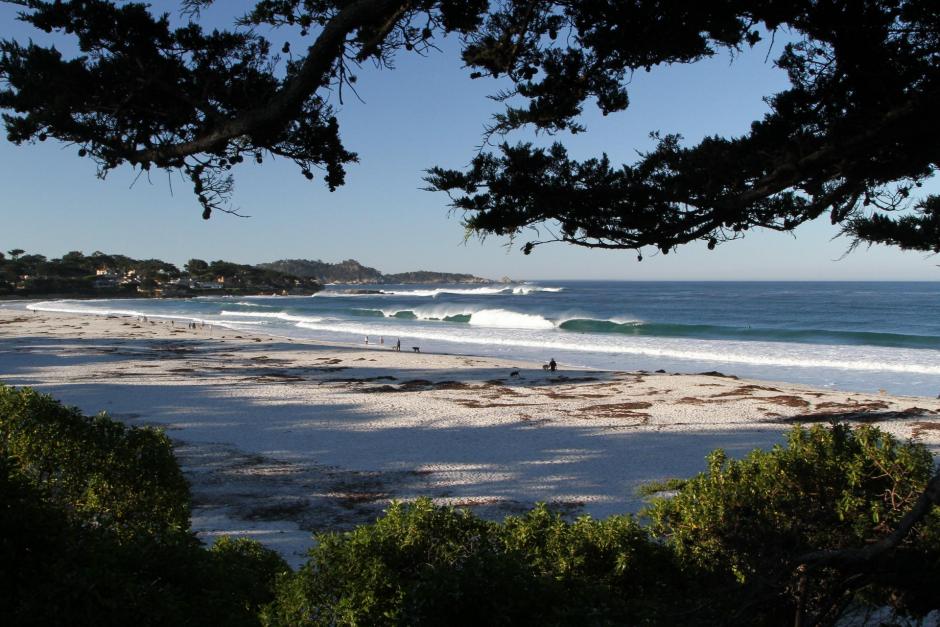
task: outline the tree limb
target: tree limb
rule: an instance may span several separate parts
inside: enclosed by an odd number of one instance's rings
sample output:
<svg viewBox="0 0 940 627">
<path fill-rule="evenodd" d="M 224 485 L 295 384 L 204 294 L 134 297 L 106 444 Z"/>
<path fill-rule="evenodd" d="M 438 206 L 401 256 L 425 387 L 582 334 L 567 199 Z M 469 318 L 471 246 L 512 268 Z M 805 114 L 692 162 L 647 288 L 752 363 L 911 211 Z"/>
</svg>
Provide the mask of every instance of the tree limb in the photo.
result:
<svg viewBox="0 0 940 627">
<path fill-rule="evenodd" d="M 407 3 L 400 0 L 356 0 L 346 6 L 326 24 L 313 44 L 308 48 L 307 55 L 298 73 L 282 86 L 265 105 L 248 111 L 222 124 L 217 128 L 191 141 L 166 145 L 135 152 L 127 157 L 135 163 L 172 161 L 187 156 L 204 152 L 211 152 L 232 139 L 263 129 L 284 125 L 293 118 L 305 102 L 322 84 L 341 52 L 347 37 L 350 33 L 366 24 L 394 15 Z"/>
<path fill-rule="evenodd" d="M 910 511 L 903 517 L 893 532 L 881 540 L 864 548 L 820 551 L 808 553 L 798 557 L 797 563 L 815 568 L 829 566 L 845 569 L 846 568 L 864 566 L 874 561 L 895 548 L 907 537 L 914 526 L 922 520 L 934 506 L 940 506 L 940 470 L 930 480 Z"/>
</svg>

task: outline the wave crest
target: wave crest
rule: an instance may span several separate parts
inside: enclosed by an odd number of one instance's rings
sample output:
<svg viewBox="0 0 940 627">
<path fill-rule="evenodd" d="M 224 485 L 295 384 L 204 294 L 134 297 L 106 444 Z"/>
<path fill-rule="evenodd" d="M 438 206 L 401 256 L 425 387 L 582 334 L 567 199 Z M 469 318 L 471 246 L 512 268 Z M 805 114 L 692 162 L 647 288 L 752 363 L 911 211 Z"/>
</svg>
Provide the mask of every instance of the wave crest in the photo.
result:
<svg viewBox="0 0 940 627">
<path fill-rule="evenodd" d="M 491 328 L 545 330 L 555 329 L 554 323 L 539 315 L 522 313 L 501 309 L 484 309 L 471 314 L 469 321 L 470 326 L 479 326 Z"/>
<path fill-rule="evenodd" d="M 291 322 L 305 322 L 314 323 L 322 321 L 323 317 L 299 316 L 289 314 L 285 312 L 249 312 L 231 311 L 223 310 L 219 315 L 223 316 L 234 317 L 263 318 L 271 318 L 283 320 Z"/>
</svg>

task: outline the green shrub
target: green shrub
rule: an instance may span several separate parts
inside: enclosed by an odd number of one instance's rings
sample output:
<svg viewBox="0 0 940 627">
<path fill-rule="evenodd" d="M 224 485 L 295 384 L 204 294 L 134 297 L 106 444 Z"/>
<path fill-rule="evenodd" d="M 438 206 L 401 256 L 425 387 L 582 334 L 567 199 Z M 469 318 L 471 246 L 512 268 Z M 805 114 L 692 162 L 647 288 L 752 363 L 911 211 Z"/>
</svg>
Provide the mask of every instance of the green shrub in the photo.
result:
<svg viewBox="0 0 940 627">
<path fill-rule="evenodd" d="M 528 617 L 539 616 L 538 623 L 562 625 L 607 624 L 659 624 L 670 622 L 687 608 L 687 586 L 676 567 L 670 552 L 649 537 L 649 533 L 630 516 L 612 516 L 600 521 L 584 516 L 571 523 L 540 505 L 522 517 L 508 517 L 497 529 L 506 557 L 526 564 L 530 578 L 537 582 L 538 597 L 534 601 L 536 607 Z"/>
<path fill-rule="evenodd" d="M 150 428 L 127 427 L 110 419 L 104 414 L 89 418 L 82 415 L 78 409 L 64 406 L 51 397 L 28 388 L 18 389 L 0 385 L 0 449 L 13 458 L 25 475 L 38 485 L 44 486 L 44 494 L 91 524 L 106 527 L 118 533 L 133 533 L 137 531 L 159 532 L 187 529 L 189 524 L 189 487 L 175 460 L 169 439 L 160 431 Z"/>
<path fill-rule="evenodd" d="M 290 568 L 279 554 L 256 541 L 242 538 L 236 539 L 222 536 L 211 548 L 210 553 L 213 572 L 211 579 L 218 588 L 222 598 L 226 603 L 243 609 L 245 615 L 252 618 L 245 624 L 257 624 L 257 617 L 263 605 L 269 603 L 274 599 L 277 580 L 290 572 Z"/>
<path fill-rule="evenodd" d="M 188 529 L 188 489 L 165 436 L 156 430 L 127 428 L 101 415 L 90 419 L 44 395 L 0 386 L 0 624 L 7 625 L 306 625 L 658 625 L 791 624 L 798 611 L 820 624 L 832 624 L 844 609 L 886 606 L 919 615 L 936 607 L 936 581 L 940 580 L 940 508 L 935 507 L 898 548 L 865 568 L 801 567 L 810 552 L 865 547 L 891 533 L 922 491 L 933 470 L 933 459 L 923 446 L 901 442 L 873 427 L 794 428 L 786 445 L 730 461 L 720 449 L 709 456 L 707 471 L 688 480 L 664 483 L 648 490 L 675 489 L 673 498 L 656 498 L 644 513 L 651 525 L 642 527 L 630 516 L 567 521 L 543 506 L 500 523 L 484 521 L 464 511 L 434 506 L 429 500 L 393 505 L 382 519 L 348 533 L 320 535 L 305 567 L 293 574 L 280 557 L 253 541 L 223 539 L 207 551 Z"/>
<path fill-rule="evenodd" d="M 0 389 L 0 625 L 202 625 L 257 626 L 260 607 L 273 599 L 275 580 L 290 569 L 277 554 L 252 541 L 223 539 L 207 551 L 189 530 L 187 488 L 165 436 L 155 430 L 126 428 L 102 416 L 90 419 L 32 390 Z"/>
<path fill-rule="evenodd" d="M 656 611 L 675 609 L 663 599 L 676 572 L 667 553 L 649 540 L 646 534 L 630 517 L 615 517 L 599 522 L 586 517 L 570 524 L 541 506 L 521 518 L 508 518 L 502 524 L 483 521 L 468 512 L 434 506 L 429 500 L 420 500 L 411 505 L 394 504 L 376 524 L 360 527 L 350 533 L 320 535 L 307 563 L 296 575 L 282 579 L 275 601 L 263 616 L 268 625 L 406 625 L 637 624 L 656 622 Z"/>
<path fill-rule="evenodd" d="M 712 573 L 710 580 L 731 604 L 751 612 L 750 619 L 757 623 L 765 619 L 770 624 L 794 617 L 797 582 L 794 573 L 801 556 L 814 551 L 864 547 L 891 532 L 922 491 L 933 470 L 933 459 L 923 445 L 901 442 L 874 427 L 864 426 L 854 430 L 844 424 L 831 427 L 793 428 L 788 437 L 788 445 L 767 451 L 756 450 L 740 461 L 729 460 L 720 449 L 708 456 L 708 470 L 686 482 L 673 498 L 657 499 L 646 511 L 654 535 L 664 538 L 683 564 Z M 913 582 L 938 571 L 937 507 L 928 521 L 918 527 L 879 576 L 867 577 L 865 590 L 873 602 L 889 602 L 921 609 L 935 604 L 927 585 Z M 845 586 L 844 575 L 827 568 L 813 573 L 811 597 L 821 609 Z M 906 571 L 913 568 L 916 577 L 909 577 Z"/>
</svg>

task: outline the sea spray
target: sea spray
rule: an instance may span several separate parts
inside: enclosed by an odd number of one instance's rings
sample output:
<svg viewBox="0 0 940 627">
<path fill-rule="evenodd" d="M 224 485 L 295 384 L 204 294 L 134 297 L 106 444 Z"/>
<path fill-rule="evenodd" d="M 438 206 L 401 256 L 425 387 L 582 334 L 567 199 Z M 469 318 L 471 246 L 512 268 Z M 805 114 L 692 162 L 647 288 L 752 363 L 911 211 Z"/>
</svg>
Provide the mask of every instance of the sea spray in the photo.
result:
<svg viewBox="0 0 940 627">
<path fill-rule="evenodd" d="M 484 327 L 495 329 L 555 329 L 555 324 L 541 316 L 502 309 L 484 309 L 471 314 L 469 324 L 473 326 Z"/>
</svg>

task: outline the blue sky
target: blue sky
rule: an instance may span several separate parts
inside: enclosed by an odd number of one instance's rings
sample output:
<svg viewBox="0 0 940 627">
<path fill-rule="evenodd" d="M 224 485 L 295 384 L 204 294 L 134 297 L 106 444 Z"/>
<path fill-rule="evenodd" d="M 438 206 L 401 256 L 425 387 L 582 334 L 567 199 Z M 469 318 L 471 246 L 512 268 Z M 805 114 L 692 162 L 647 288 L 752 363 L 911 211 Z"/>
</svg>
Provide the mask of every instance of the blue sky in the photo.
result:
<svg viewBox="0 0 940 627">
<path fill-rule="evenodd" d="M 192 257 L 254 263 L 281 258 L 354 259 L 389 272 L 426 269 L 521 279 L 740 280 L 940 280 L 940 258 L 883 247 L 861 248 L 844 257 L 849 242 L 824 220 L 800 227 L 794 235 L 759 231 L 710 251 L 694 243 L 664 257 L 647 250 L 640 264 L 632 251 L 598 251 L 557 244 L 539 247 L 526 257 L 517 248 L 498 238 L 465 241 L 459 215 L 449 215 L 445 196 L 421 191 L 423 171 L 430 166 L 463 167 L 472 158 L 485 122 L 498 106 L 486 97 L 499 86 L 491 80 L 469 80 L 459 61 L 457 41 L 444 40 L 442 54 L 400 56 L 393 71 L 362 67 L 357 87 L 364 103 L 347 94 L 339 115 L 344 143 L 359 154 L 361 163 L 349 166 L 346 186 L 330 194 L 320 182 L 304 180 L 294 165 L 285 161 L 238 165 L 233 205 L 252 218 L 243 219 L 220 214 L 205 222 L 185 182 L 159 174 L 137 180 L 129 167 L 115 171 L 104 182 L 96 178 L 94 163 L 53 142 L 15 147 L 0 136 L 0 249 L 21 248 L 55 257 L 70 250 L 118 252 L 137 257 L 158 257 L 180 264 Z M 560 137 L 575 157 L 586 158 L 606 151 L 614 162 L 634 162 L 636 151 L 650 148 L 649 131 L 679 132 L 691 143 L 709 134 L 740 134 L 767 109 L 761 97 L 786 87 L 785 77 L 766 60 L 768 41 L 732 59 L 727 52 L 695 65 L 660 68 L 634 76 L 630 89 L 631 107 L 625 112 L 605 118 L 586 108 L 586 134 Z M 0 30 L 6 38 L 36 36 L 15 20 L 15 8 L 0 3 Z M 533 139 L 522 133 L 508 137 L 511 142 Z M 780 36 L 770 59 L 780 51 Z"/>
</svg>

